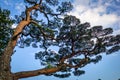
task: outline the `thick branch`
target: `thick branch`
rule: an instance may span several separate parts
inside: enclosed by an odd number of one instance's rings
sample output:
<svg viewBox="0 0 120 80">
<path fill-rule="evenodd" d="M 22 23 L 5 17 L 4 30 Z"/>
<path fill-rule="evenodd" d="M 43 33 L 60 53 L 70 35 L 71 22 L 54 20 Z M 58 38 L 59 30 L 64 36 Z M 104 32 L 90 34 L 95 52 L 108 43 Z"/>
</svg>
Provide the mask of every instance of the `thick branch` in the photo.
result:
<svg viewBox="0 0 120 80">
<path fill-rule="evenodd" d="M 29 21 L 21 21 L 16 28 L 13 35 L 12 39 L 14 39 L 14 41 L 17 37 L 18 36 L 20 35 L 24 27 L 29 24 Z"/>
<path fill-rule="evenodd" d="M 36 10 L 39 9 L 40 5 L 39 4 L 35 4 L 35 5 L 31 7 L 26 9 L 26 20 L 29 21 L 30 21 L 30 13 L 32 10 Z"/>
<path fill-rule="evenodd" d="M 20 79 L 20 78 L 24 78 L 36 76 L 44 74 L 49 74 L 57 72 L 61 70 L 62 66 L 58 66 L 58 67 L 49 68 L 45 68 L 37 70 L 31 71 L 25 71 L 14 73 L 15 78 Z"/>
<path fill-rule="evenodd" d="M 20 34 L 21 34 L 22 31 L 24 27 L 30 23 L 30 12 L 35 9 L 38 9 L 39 7 L 39 5 L 37 4 L 31 7 L 26 9 L 26 20 L 21 21 L 16 28 L 14 33 L 13 38 L 15 38 Z"/>
</svg>

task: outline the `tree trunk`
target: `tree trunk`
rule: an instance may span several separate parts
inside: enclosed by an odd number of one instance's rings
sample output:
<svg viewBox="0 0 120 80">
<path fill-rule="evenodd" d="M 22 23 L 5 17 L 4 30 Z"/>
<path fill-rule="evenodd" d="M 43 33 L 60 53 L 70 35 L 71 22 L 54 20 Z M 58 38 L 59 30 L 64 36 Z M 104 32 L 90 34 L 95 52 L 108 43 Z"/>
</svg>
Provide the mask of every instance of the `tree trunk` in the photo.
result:
<svg viewBox="0 0 120 80">
<path fill-rule="evenodd" d="M 12 73 L 11 70 L 10 61 L 11 63 L 11 57 L 13 53 L 15 47 L 17 43 L 18 37 L 19 39 L 19 34 L 22 32 L 23 28 L 31 22 L 30 19 L 31 21 L 30 16 L 30 12 L 35 9 L 39 9 L 39 6 L 41 5 L 37 4 L 31 7 L 26 9 L 26 20 L 21 21 L 16 28 L 14 33 L 7 46 L 4 51 L 4 52 L 0 57 L 0 80 L 18 80 L 20 78 L 25 78 L 35 76 L 42 74 L 54 73 L 55 72 L 60 71 L 61 67 L 62 66 L 48 69 L 42 69 L 31 71 L 24 72 L 24 71 L 16 73 Z M 43 0 L 39 1 L 41 2 Z"/>
<path fill-rule="evenodd" d="M 4 52 L 0 57 L 0 80 L 16 80 L 14 78 L 14 74 L 11 73 L 11 65 L 10 67 L 11 57 L 12 55 L 15 47 L 18 39 L 19 37 L 19 35 L 22 31 L 25 26 L 29 24 L 29 21 L 21 21 L 15 30 L 15 31 L 13 35 L 13 36 L 8 43 L 7 47 L 5 48 Z"/>
<path fill-rule="evenodd" d="M 10 67 L 11 57 L 12 55 L 15 47 L 18 39 L 19 37 L 19 35 L 22 31 L 24 27 L 30 23 L 30 12 L 35 9 L 38 9 L 39 7 L 39 5 L 37 4 L 27 9 L 26 10 L 26 20 L 21 21 L 16 28 L 14 33 L 12 37 L 8 43 L 8 44 L 3 53 L 0 57 L 0 80 L 16 80 L 18 79 L 15 79 L 15 75 L 11 72 L 11 65 Z"/>
<path fill-rule="evenodd" d="M 14 80 L 13 77 L 12 73 L 11 72 L 10 62 L 11 60 L 11 54 L 9 54 L 13 52 L 10 50 L 14 47 L 8 46 L 7 48 L 7 52 L 3 52 L 5 53 L 1 55 L 0 60 L 0 80 Z M 11 40 L 8 44 L 10 45 L 11 44 Z"/>
<path fill-rule="evenodd" d="M 11 68 L 10 64 L 11 60 L 11 57 L 13 53 L 13 51 L 15 47 L 17 42 L 17 37 L 16 40 L 10 39 L 10 40 L 7 47 L 6 48 L 3 54 L 1 55 L 0 60 L 0 80 L 15 80 L 12 78 L 14 78 L 11 72 Z"/>
</svg>

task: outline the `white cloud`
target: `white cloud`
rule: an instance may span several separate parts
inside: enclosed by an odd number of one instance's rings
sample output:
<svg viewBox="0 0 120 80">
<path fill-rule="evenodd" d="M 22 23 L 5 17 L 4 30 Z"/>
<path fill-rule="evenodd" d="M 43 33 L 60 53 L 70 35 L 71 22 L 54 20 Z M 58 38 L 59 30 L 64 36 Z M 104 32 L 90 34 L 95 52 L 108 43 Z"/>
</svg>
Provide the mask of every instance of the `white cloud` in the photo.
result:
<svg viewBox="0 0 120 80">
<path fill-rule="evenodd" d="M 74 0 L 74 5 L 73 3 L 74 6 L 79 5 L 86 5 L 87 6 L 90 2 L 90 0 Z"/>
<path fill-rule="evenodd" d="M 102 25 L 104 27 L 110 27 L 117 22 L 120 21 L 120 17 L 114 14 L 106 14 L 106 6 L 104 6 L 100 4 L 98 4 L 100 5 L 93 8 L 92 9 L 89 5 L 89 0 L 84 0 L 86 2 L 83 2 L 83 0 L 75 0 L 76 1 L 72 4 L 74 4 L 74 8 L 73 11 L 72 11 L 68 14 L 76 16 L 78 19 L 79 17 L 82 23 L 86 22 L 90 22 L 91 26 L 100 25 Z M 99 3 L 101 3 L 100 1 Z"/>
<path fill-rule="evenodd" d="M 115 31 L 112 33 L 116 35 L 119 34 L 120 34 L 120 29 Z"/>
<path fill-rule="evenodd" d="M 13 24 L 12 27 L 13 29 L 17 27 L 17 24 Z"/>
</svg>

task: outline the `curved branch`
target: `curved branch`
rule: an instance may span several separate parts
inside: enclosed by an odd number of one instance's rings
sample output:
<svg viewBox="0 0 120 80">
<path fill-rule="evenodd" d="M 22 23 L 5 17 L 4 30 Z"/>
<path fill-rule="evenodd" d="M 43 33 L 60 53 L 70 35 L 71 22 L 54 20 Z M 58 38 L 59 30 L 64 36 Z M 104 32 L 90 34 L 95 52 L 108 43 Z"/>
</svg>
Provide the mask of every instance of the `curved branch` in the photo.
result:
<svg viewBox="0 0 120 80">
<path fill-rule="evenodd" d="M 5 71 L 8 72 L 10 74 L 9 72 L 11 72 L 10 69 L 11 69 L 10 65 L 11 57 L 13 53 L 13 51 L 17 43 L 17 41 L 19 37 L 19 36 L 21 33 L 24 27 L 30 23 L 30 12 L 35 9 L 38 9 L 39 7 L 39 5 L 37 4 L 31 7 L 26 9 L 26 20 L 24 20 L 20 21 L 20 22 L 17 26 L 12 37 L 8 43 L 7 47 L 6 47 L 2 56 L 1 55 L 2 61 L 0 61 L 1 65 L 0 64 L 0 69 L 3 69 L 0 71 L 4 70 L 3 71 L 7 70 Z"/>
<path fill-rule="evenodd" d="M 14 39 L 20 34 L 21 34 L 22 31 L 24 27 L 30 23 L 30 12 L 35 9 L 38 9 L 39 7 L 39 5 L 37 4 L 31 7 L 26 9 L 26 20 L 21 21 L 16 28 L 14 34 L 13 35 L 13 39 Z"/>
<path fill-rule="evenodd" d="M 30 21 L 30 12 L 35 9 L 35 10 L 39 9 L 40 5 L 39 4 L 35 4 L 35 5 L 31 7 L 26 9 L 26 20 L 29 21 Z"/>
<path fill-rule="evenodd" d="M 44 74 L 49 74 L 54 73 L 61 70 L 62 68 L 62 66 L 56 66 L 58 67 L 49 68 L 45 68 L 31 71 L 25 71 L 14 73 L 14 77 L 17 79 L 31 77 L 36 76 Z"/>
</svg>

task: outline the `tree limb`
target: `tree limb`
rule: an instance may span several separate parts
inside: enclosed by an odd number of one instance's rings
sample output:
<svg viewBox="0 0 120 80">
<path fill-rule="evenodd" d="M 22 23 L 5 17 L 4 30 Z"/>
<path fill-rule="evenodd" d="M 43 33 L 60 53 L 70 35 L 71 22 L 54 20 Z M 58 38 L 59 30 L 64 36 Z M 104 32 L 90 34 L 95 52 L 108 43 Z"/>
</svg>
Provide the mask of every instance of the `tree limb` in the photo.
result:
<svg viewBox="0 0 120 80">
<path fill-rule="evenodd" d="M 26 20 L 29 21 L 30 21 L 30 13 L 32 10 L 36 10 L 39 9 L 40 5 L 39 4 L 35 4 L 35 5 L 31 7 L 26 9 Z"/>
<path fill-rule="evenodd" d="M 2 62 L 1 60 L 0 62 L 0 66 L 1 72 L 4 71 L 6 71 L 6 76 L 7 74 L 7 73 L 10 74 L 9 72 L 11 72 L 10 68 L 11 69 L 10 63 L 12 54 L 13 54 L 13 51 L 17 43 L 17 41 L 19 37 L 19 36 L 23 29 L 26 25 L 30 24 L 30 12 L 35 9 L 38 9 L 39 7 L 39 5 L 37 4 L 31 7 L 26 9 L 26 20 L 24 20 L 20 21 L 20 22 L 17 26 L 12 37 L 8 43 L 7 47 L 6 47 L 2 56 L 1 57 Z"/>
<path fill-rule="evenodd" d="M 50 68 L 45 68 L 31 71 L 25 71 L 14 73 L 15 78 L 20 79 L 20 78 L 24 78 L 36 76 L 44 74 L 47 74 L 54 73 L 61 70 L 62 69 L 62 65 L 59 66 Z"/>
</svg>

